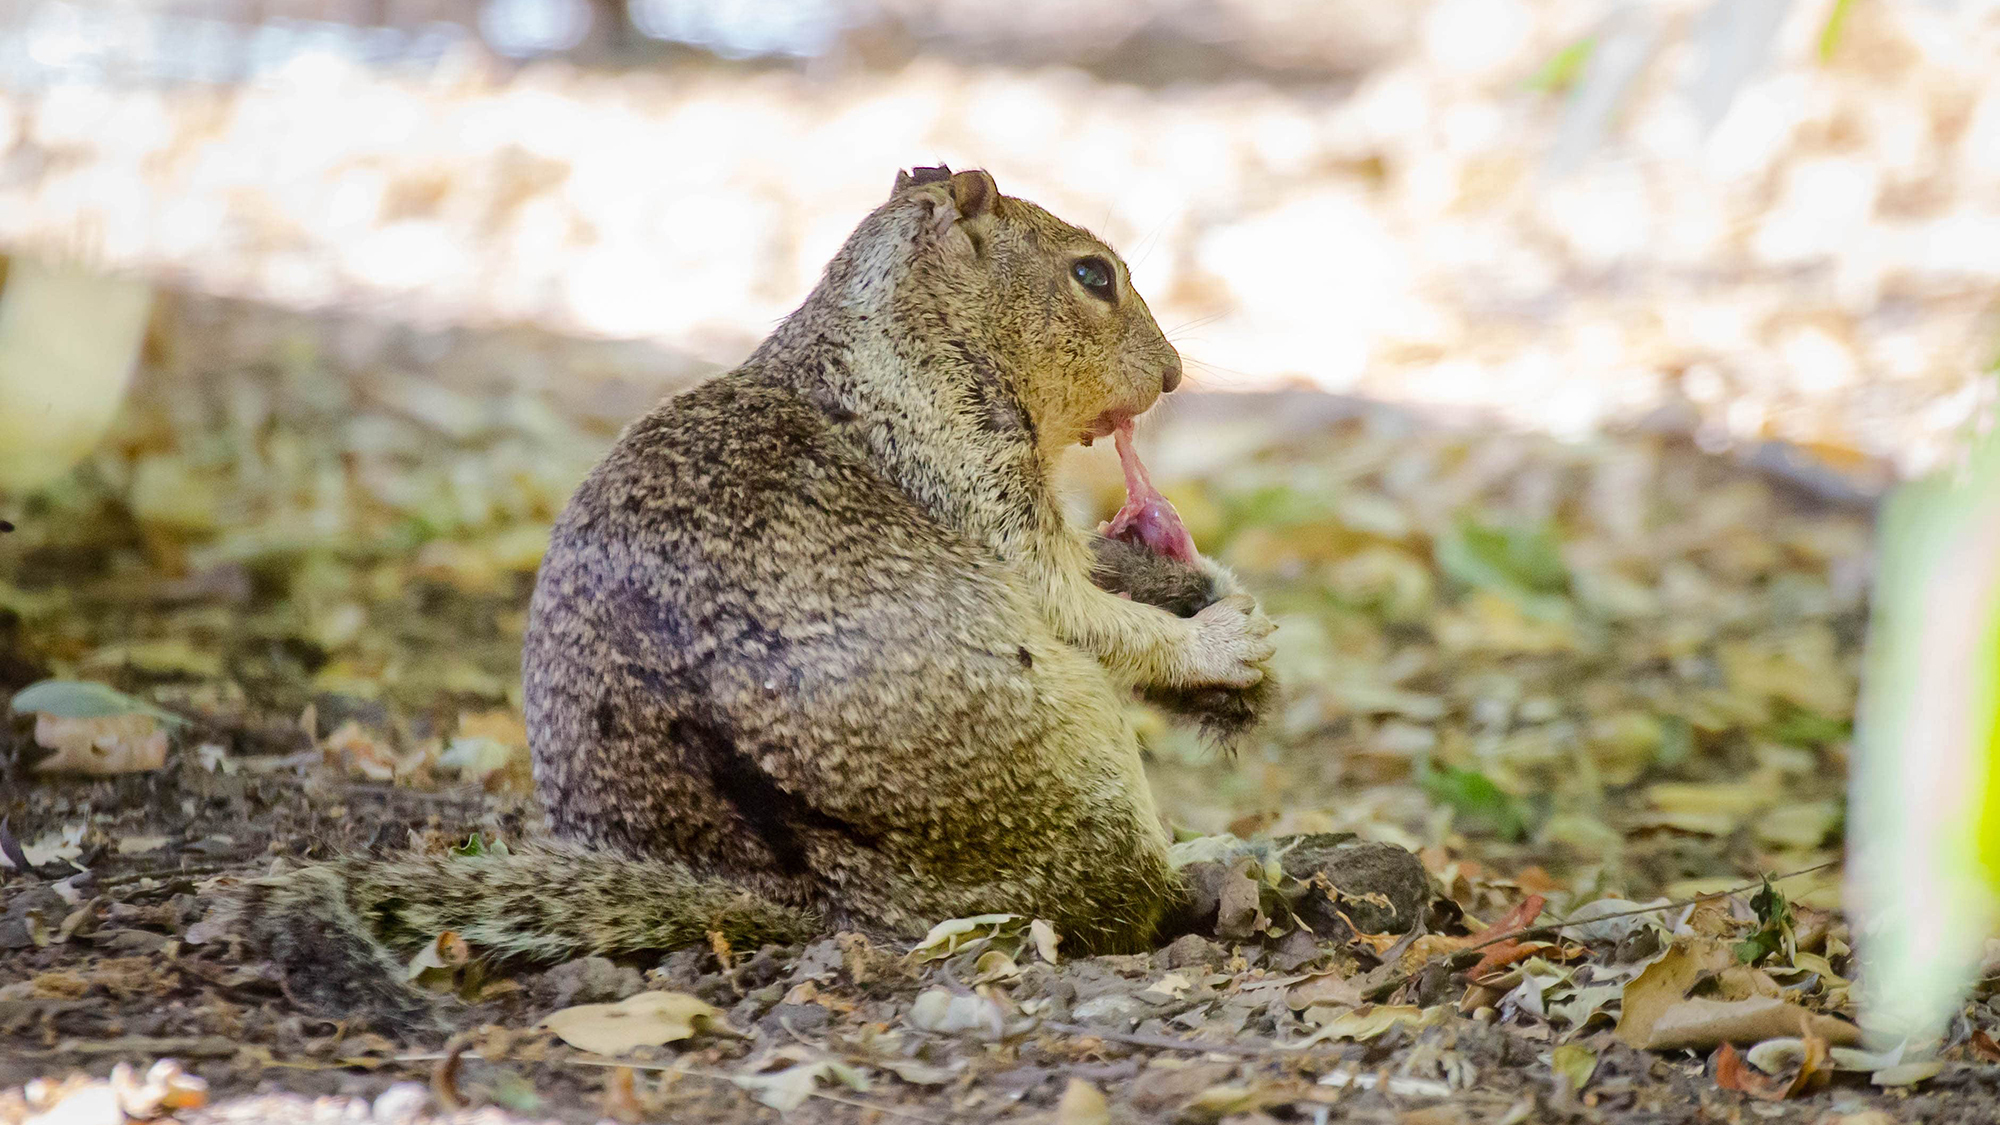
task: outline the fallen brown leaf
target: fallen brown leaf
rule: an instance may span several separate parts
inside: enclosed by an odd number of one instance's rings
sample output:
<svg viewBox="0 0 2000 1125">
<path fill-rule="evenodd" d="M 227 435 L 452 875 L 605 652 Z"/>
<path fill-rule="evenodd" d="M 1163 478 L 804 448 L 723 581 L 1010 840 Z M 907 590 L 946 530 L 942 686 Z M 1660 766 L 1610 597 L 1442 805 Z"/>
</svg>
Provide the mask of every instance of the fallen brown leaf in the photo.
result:
<svg viewBox="0 0 2000 1125">
<path fill-rule="evenodd" d="M 688 994 L 668 991 L 650 991 L 637 994 L 615 1004 L 585 1004 L 562 1009 L 549 1015 L 541 1024 L 571 1046 L 605 1055 L 620 1055 L 642 1046 L 655 1046 L 687 1039 L 704 1027 L 725 1027 L 722 1011 Z"/>
<path fill-rule="evenodd" d="M 1796 1096 L 1825 1083 L 1830 1074 L 1827 1067 L 1828 1047 L 1826 1040 L 1808 1034 L 1802 1041 L 1800 1053 L 1790 1074 L 1767 1074 L 1745 1061 L 1732 1044 L 1725 1042 L 1715 1052 L 1715 1078 L 1720 1087 L 1748 1094 L 1758 1099 L 1776 1101 Z"/>
<path fill-rule="evenodd" d="M 455 1112 L 464 1108 L 467 1104 L 458 1085 L 458 1078 L 467 1045 L 458 1044 L 436 1063 L 432 1073 L 431 1089 L 441 1108 L 449 1112 Z"/>
<path fill-rule="evenodd" d="M 133 714 L 96 718 L 65 718 L 43 713 L 37 717 L 34 735 L 38 744 L 57 753 L 35 765 L 39 773 L 79 773 L 94 777 L 154 770 L 164 766 L 168 745 L 168 733 L 157 719 L 148 714 Z"/>
<path fill-rule="evenodd" d="M 615 1067 L 610 1070 L 606 1077 L 603 1103 L 605 1115 L 625 1125 L 634 1125 L 646 1119 L 646 1110 L 635 1093 L 635 1073 L 630 1067 Z"/>
<path fill-rule="evenodd" d="M 1697 998 L 1671 1005 L 1654 1020 L 1645 1039 L 1635 1046 L 1653 1050 L 1706 1049 L 1725 1043 L 1754 1043 L 1773 1038 L 1800 1035 L 1809 1039 L 1818 1037 L 1833 1045 L 1850 1046 L 1860 1042 L 1860 1028 L 1832 1017 L 1816 1013 L 1775 997 L 1755 997 L 1731 1002 Z"/>
<path fill-rule="evenodd" d="M 1505 916 L 1468 940 L 1468 945 L 1476 946 L 1497 936 L 1525 929 L 1539 916 L 1547 900 L 1539 894 L 1531 894 Z M 1518 939 L 1508 939 L 1489 947 L 1481 959 L 1467 972 L 1467 979 L 1477 980 L 1496 968 L 1509 964 L 1526 956 L 1531 952 Z"/>
<path fill-rule="evenodd" d="M 1071 1078 L 1055 1109 L 1055 1125 L 1109 1125 L 1110 1115 L 1106 1098 L 1092 1083 L 1079 1078 Z"/>
<path fill-rule="evenodd" d="M 1697 936 L 1684 936 L 1676 939 L 1666 952 L 1626 984 L 1615 1035 L 1629 1046 L 1645 1048 L 1652 1037 L 1653 1026 L 1666 1011 L 1683 1001 L 1689 991 L 1706 975 L 1717 973 L 1737 963 L 1733 953 L 1719 941 Z"/>
</svg>

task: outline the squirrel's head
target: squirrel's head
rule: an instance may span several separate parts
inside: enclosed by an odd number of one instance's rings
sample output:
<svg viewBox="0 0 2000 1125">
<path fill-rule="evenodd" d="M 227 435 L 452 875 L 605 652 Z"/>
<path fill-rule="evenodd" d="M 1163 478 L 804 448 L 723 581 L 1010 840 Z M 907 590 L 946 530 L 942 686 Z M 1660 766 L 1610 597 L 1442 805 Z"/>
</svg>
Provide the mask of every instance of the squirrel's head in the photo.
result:
<svg viewBox="0 0 2000 1125">
<path fill-rule="evenodd" d="M 890 204 L 881 211 L 911 220 L 917 250 L 896 304 L 914 315 L 936 310 L 939 322 L 925 327 L 975 364 L 996 363 L 1031 421 L 1038 441 L 1051 450 L 1109 434 L 1117 423 L 1147 410 L 1161 393 L 1174 390 L 1182 376 L 1181 362 L 1131 283 L 1126 263 L 1100 239 L 1025 200 L 1001 195 L 988 172 L 937 167 L 899 174 Z"/>
</svg>

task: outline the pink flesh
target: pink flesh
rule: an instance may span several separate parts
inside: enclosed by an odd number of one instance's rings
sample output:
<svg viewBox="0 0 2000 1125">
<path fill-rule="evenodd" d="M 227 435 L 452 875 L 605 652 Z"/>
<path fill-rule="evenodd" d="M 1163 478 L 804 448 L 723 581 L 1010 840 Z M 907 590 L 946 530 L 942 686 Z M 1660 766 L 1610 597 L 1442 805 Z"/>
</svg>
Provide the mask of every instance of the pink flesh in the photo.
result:
<svg viewBox="0 0 2000 1125">
<path fill-rule="evenodd" d="M 1170 502 L 1155 489 L 1134 448 L 1132 422 L 1126 419 L 1114 429 L 1115 443 L 1125 478 L 1128 495 L 1125 504 L 1111 520 L 1101 528 L 1102 533 L 1112 538 L 1137 543 L 1156 553 L 1190 565 L 1197 564 L 1198 555 L 1190 535 Z"/>
</svg>

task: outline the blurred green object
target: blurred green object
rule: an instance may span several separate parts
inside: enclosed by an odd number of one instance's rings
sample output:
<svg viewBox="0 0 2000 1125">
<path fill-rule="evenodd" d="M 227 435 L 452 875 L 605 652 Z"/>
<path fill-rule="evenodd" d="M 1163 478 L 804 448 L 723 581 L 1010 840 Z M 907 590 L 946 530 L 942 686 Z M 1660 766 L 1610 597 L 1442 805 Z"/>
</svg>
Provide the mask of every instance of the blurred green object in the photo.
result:
<svg viewBox="0 0 2000 1125">
<path fill-rule="evenodd" d="M 1442 769 L 1426 768 L 1419 771 L 1419 780 L 1431 801 L 1451 807 L 1472 826 L 1489 830 L 1503 839 L 1516 842 L 1525 839 L 1529 831 L 1528 816 L 1519 799 L 1507 793 L 1481 773 L 1470 769 L 1448 766 Z"/>
<path fill-rule="evenodd" d="M 0 492 L 27 492 L 67 473 L 106 433 L 121 404 L 144 337 L 151 305 L 151 290 L 143 283 L 71 272 L 17 259 L 8 264 L 0 294 Z"/>
<path fill-rule="evenodd" d="M 1862 1019 L 1870 1038 L 1885 1046 L 1906 1038 L 1914 1050 L 1936 1043 L 1965 998 L 2000 915 L 2000 721 L 2000 474 L 2000 434 L 1978 438 L 1962 467 L 1900 488 L 1883 507 L 1878 536 L 1880 559 L 1851 784 L 1850 874 L 1863 972 Z"/>
</svg>

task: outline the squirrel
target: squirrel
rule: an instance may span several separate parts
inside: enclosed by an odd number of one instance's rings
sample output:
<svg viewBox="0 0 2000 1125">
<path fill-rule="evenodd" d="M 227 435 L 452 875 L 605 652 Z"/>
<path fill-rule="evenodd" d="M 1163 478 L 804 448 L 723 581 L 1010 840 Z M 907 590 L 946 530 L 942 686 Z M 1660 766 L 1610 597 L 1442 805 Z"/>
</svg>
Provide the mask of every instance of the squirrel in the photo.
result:
<svg viewBox="0 0 2000 1125">
<path fill-rule="evenodd" d="M 1101 239 L 999 189 L 988 172 L 937 167 L 899 173 L 890 199 L 860 222 L 807 298 L 740 367 L 669 398 L 627 428 L 560 515 L 532 595 L 522 662 L 533 775 L 554 841 L 477 857 L 345 858 L 244 884 L 228 914 L 279 966 L 297 1002 L 418 1022 L 428 1001 L 405 983 L 407 953 L 449 929 L 486 955 L 546 961 L 707 945 L 802 941 L 840 928 L 917 937 L 941 919 L 998 911 L 1047 919 L 1078 953 L 1138 952 L 1169 936 L 1187 899 L 1147 783 L 1128 707 L 1134 692 L 1227 742 L 1252 726 L 1271 700 L 1272 623 L 1223 566 L 1179 560 L 1065 522 L 1053 475 L 1068 448 L 1117 432 L 1127 453 L 1131 421 L 1181 382 L 1181 362 L 1131 283 L 1126 265 Z"/>
</svg>

